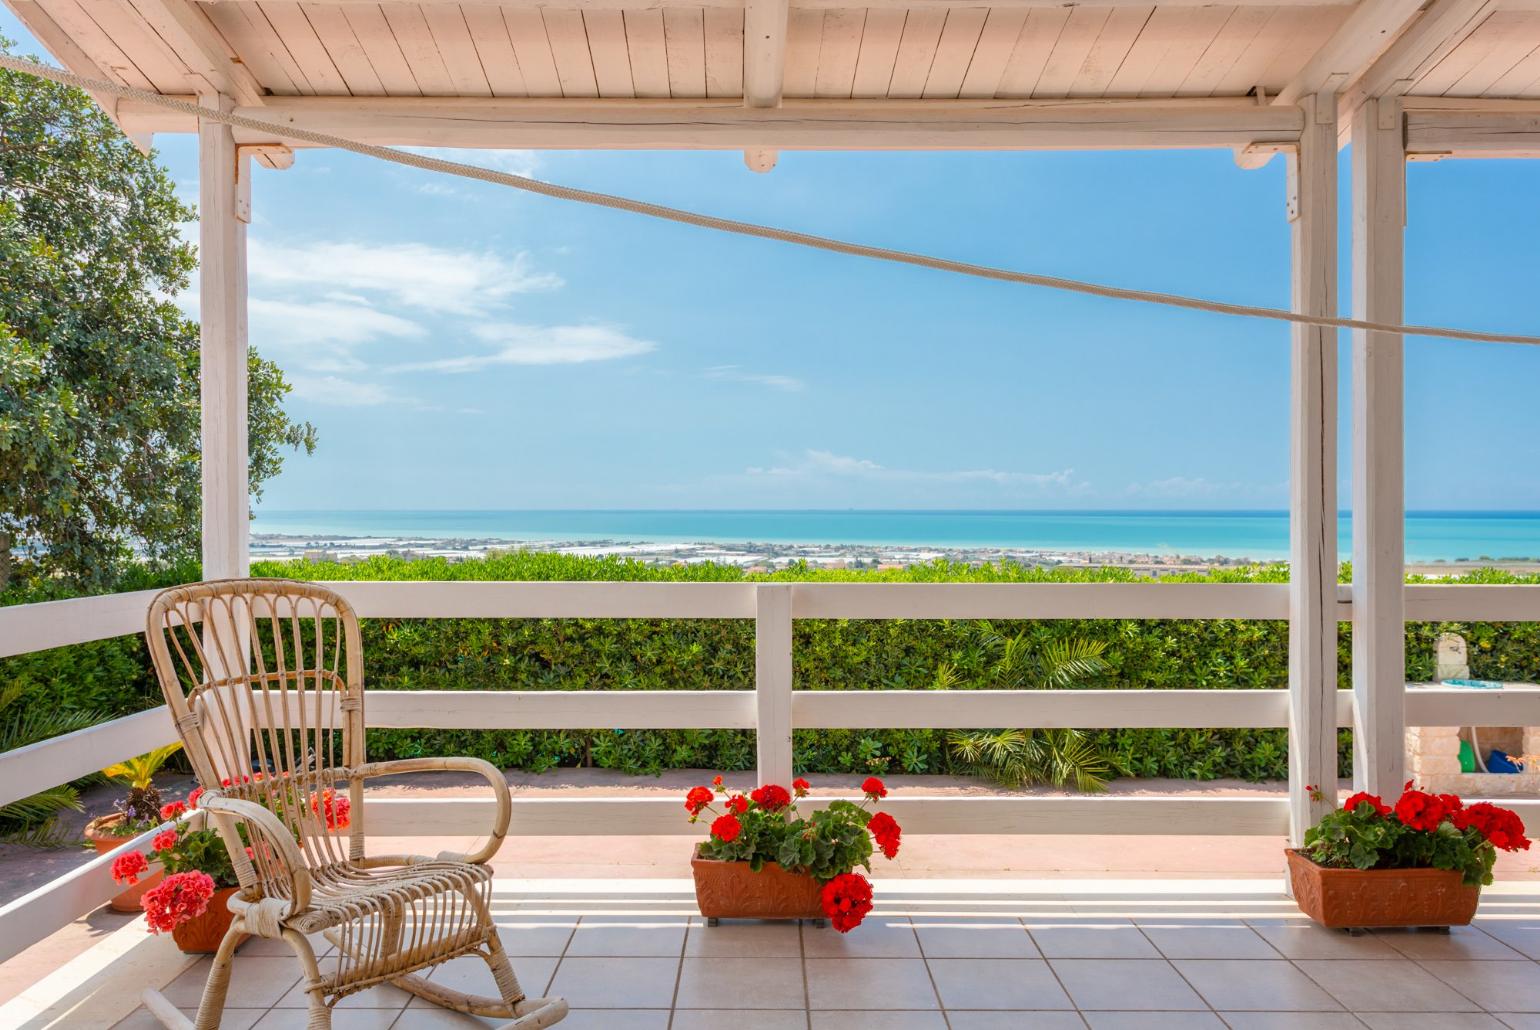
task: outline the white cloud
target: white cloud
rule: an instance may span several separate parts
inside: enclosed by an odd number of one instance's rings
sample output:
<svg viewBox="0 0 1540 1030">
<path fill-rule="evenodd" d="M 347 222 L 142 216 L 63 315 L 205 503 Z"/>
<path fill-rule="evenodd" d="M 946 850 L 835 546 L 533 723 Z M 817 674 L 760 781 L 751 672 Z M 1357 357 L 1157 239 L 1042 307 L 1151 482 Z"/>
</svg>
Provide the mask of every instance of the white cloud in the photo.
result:
<svg viewBox="0 0 1540 1030">
<path fill-rule="evenodd" d="M 749 372 L 736 365 L 721 365 L 709 369 L 703 374 L 706 378 L 718 380 L 755 384 L 790 392 L 800 391 L 805 388 L 805 383 L 797 378 L 784 375 Z"/>
<path fill-rule="evenodd" d="M 528 178 L 533 177 L 540 162 L 537 152 L 530 150 L 504 149 L 399 147 L 404 151 L 453 162 L 493 169 Z M 439 176 L 439 173 L 428 172 L 424 174 Z"/>
<path fill-rule="evenodd" d="M 250 275 L 254 283 L 294 290 L 342 291 L 373 296 L 383 303 L 435 312 L 468 315 L 483 314 L 516 294 L 556 289 L 563 284 L 559 276 L 532 270 L 528 256 L 521 252 L 509 258 L 490 252 L 459 251 L 418 243 L 371 245 L 349 242 L 321 242 L 286 245 L 253 239 L 249 246 Z"/>
<path fill-rule="evenodd" d="M 360 299 L 334 293 L 330 298 L 317 301 L 285 301 L 254 297 L 249 299 L 248 306 L 254 336 L 277 351 L 297 346 L 311 347 L 324 344 L 356 345 L 379 337 L 422 338 L 428 331 L 416 322 L 371 307 Z"/>
<path fill-rule="evenodd" d="M 293 388 L 292 395 L 296 398 L 345 407 L 361 407 L 397 404 L 416 407 L 416 402 L 410 398 L 403 397 L 383 386 L 329 375 L 317 376 L 301 376 L 289 376 Z"/>
<path fill-rule="evenodd" d="M 502 365 L 549 365 L 586 363 L 611 360 L 648 353 L 656 349 L 655 343 L 633 337 L 618 329 L 599 325 L 533 326 L 509 324 L 490 324 L 473 327 L 472 334 L 485 343 L 498 347 L 491 352 L 396 365 L 392 371 L 429 371 L 449 373 L 465 373 Z"/>
<path fill-rule="evenodd" d="M 778 466 L 748 468 L 745 473 L 752 477 L 774 477 L 782 479 L 857 479 L 898 484 L 951 484 L 974 482 L 990 483 L 1003 487 L 1079 492 L 1086 487 L 1074 478 L 1072 469 L 1043 473 L 1016 472 L 991 469 L 971 469 L 932 471 L 889 468 L 868 459 L 839 455 L 826 450 L 808 449 L 796 458 Z"/>
</svg>

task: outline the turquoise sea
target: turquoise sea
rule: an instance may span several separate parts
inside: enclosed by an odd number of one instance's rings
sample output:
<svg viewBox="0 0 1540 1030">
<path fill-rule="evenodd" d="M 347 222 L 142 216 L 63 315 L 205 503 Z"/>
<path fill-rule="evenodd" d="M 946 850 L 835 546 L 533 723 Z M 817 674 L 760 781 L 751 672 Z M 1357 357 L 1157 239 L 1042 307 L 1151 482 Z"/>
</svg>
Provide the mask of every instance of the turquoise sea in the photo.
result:
<svg viewBox="0 0 1540 1030">
<path fill-rule="evenodd" d="M 513 541 L 591 541 L 683 543 L 876 544 L 971 548 L 990 547 L 1052 551 L 1108 551 L 1282 559 L 1288 552 L 1288 513 L 1273 511 L 727 510 L 551 510 L 291 511 L 260 509 L 251 528 L 256 533 L 328 537 L 492 538 Z M 1491 558 L 1540 558 L 1540 512 L 1427 512 L 1408 513 L 1406 550 L 1409 561 Z M 1344 514 L 1339 523 L 1341 555 L 1351 551 L 1349 519 Z"/>
</svg>

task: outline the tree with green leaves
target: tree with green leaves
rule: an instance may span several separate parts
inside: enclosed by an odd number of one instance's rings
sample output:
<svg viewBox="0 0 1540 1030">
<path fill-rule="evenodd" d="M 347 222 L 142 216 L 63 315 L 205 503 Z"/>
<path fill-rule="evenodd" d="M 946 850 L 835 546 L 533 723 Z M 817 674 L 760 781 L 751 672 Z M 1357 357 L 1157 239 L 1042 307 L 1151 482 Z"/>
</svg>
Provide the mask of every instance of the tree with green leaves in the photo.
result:
<svg viewBox="0 0 1540 1030">
<path fill-rule="evenodd" d="M 180 232 L 197 214 L 177 197 L 169 173 L 133 145 L 84 93 L 27 75 L 0 70 L 0 591 L 12 581 L 12 549 L 21 549 L 34 573 L 86 590 L 109 586 L 135 553 L 154 565 L 197 553 L 199 535 L 199 328 L 174 303 L 197 265 L 195 249 Z M 285 450 L 314 451 L 315 427 L 290 419 L 280 406 L 290 389 L 278 367 L 251 352 L 249 365 L 250 489 L 254 496 L 280 470 Z"/>
</svg>

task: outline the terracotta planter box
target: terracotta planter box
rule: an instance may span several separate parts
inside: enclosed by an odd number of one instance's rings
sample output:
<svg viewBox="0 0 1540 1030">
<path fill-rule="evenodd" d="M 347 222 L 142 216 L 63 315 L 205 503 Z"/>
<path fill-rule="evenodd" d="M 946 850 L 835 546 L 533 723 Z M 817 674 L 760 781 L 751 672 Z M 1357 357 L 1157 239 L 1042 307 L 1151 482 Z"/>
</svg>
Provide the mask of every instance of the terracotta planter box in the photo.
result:
<svg viewBox="0 0 1540 1030">
<path fill-rule="evenodd" d="M 190 954 L 215 954 L 235 915 L 228 908 L 228 899 L 238 891 L 238 887 L 217 889 L 210 900 L 207 909 L 202 915 L 175 926 L 172 930 L 172 938 L 182 952 Z M 249 938 L 250 934 L 242 934 L 237 948 Z"/>
<path fill-rule="evenodd" d="M 796 919 L 822 919 L 817 882 L 810 875 L 790 873 L 774 862 L 754 873 L 747 862 L 726 862 L 700 858 L 698 846 L 691 863 L 700 913 L 710 921 L 722 918 L 751 918 L 777 920 Z"/>
<path fill-rule="evenodd" d="M 121 813 L 96 818 L 89 822 L 83 832 L 85 839 L 90 842 L 98 855 L 110 852 L 130 840 L 132 835 L 117 835 L 112 831 L 122 824 L 124 817 Z M 115 911 L 126 913 L 138 913 L 142 911 L 140 900 L 143 894 L 160 883 L 163 878 L 163 871 L 157 870 L 148 875 L 140 877 L 139 881 L 112 898 L 108 905 Z"/>
<path fill-rule="evenodd" d="M 1458 871 L 1431 869 L 1397 869 L 1375 870 L 1335 869 L 1320 866 L 1298 851 L 1289 848 L 1286 852 L 1295 899 L 1303 912 L 1325 927 L 1348 929 L 1375 927 L 1444 927 L 1469 924 L 1476 913 L 1480 888 L 1465 886 Z"/>
</svg>

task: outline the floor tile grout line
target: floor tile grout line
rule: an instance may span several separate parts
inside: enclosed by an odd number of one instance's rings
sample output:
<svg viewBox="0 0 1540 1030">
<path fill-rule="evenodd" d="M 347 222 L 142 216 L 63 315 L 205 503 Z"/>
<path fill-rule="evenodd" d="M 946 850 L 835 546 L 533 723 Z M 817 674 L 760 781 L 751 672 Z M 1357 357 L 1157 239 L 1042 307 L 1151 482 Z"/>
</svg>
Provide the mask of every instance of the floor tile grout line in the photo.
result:
<svg viewBox="0 0 1540 1030">
<path fill-rule="evenodd" d="M 930 962 L 930 957 L 926 955 L 923 942 L 918 933 L 918 926 L 914 923 L 912 914 L 909 918 L 911 932 L 915 935 L 916 945 L 930 981 L 936 998 L 937 1005 L 947 1030 L 951 1030 L 952 1025 L 948 1009 L 940 994 Z"/>
<path fill-rule="evenodd" d="M 808 1030 L 812 1030 L 812 1023 L 810 993 L 810 987 L 808 983 L 806 944 L 805 938 L 806 930 L 806 921 L 798 919 L 797 924 L 797 931 L 804 1004 L 803 1008 L 805 1024 Z"/>
<path fill-rule="evenodd" d="M 667 1027 L 671 1030 L 673 1025 L 677 1008 L 677 1002 L 682 979 L 683 963 L 688 946 L 688 942 L 691 928 L 692 918 L 687 916 L 685 919 L 684 930 L 681 940 L 676 968 L 675 982 L 668 1009 Z"/>
<path fill-rule="evenodd" d="M 1134 927 L 1169 967 L 1204 1005 L 1208 1006 L 1208 1011 L 1214 1014 L 1223 1021 L 1210 1001 L 1188 978 L 1150 936 L 1144 927 L 1137 922 L 1133 921 Z"/>
</svg>

